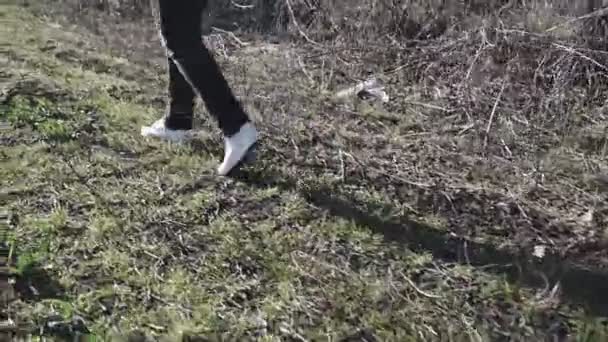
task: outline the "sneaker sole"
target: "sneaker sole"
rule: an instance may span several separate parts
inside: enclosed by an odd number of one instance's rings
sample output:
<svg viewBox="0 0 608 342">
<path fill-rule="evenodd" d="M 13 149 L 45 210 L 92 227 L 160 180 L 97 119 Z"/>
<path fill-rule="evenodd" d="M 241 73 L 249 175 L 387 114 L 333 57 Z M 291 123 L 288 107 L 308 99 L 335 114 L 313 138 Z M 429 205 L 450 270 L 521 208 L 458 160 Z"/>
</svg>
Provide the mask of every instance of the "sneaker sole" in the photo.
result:
<svg viewBox="0 0 608 342">
<path fill-rule="evenodd" d="M 192 138 L 192 131 L 188 131 L 177 133 L 173 133 L 166 134 L 154 132 L 150 127 L 142 127 L 139 134 L 143 137 L 150 138 L 167 141 L 176 143 L 180 143 L 190 141 Z"/>
</svg>

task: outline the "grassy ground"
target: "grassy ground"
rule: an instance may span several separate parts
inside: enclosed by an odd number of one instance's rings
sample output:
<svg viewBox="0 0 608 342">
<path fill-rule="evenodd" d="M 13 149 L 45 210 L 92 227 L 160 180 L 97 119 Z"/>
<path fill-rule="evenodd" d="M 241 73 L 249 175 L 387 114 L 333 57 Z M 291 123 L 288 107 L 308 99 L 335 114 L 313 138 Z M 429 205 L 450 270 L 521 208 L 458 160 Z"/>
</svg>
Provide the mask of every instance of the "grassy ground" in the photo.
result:
<svg viewBox="0 0 608 342">
<path fill-rule="evenodd" d="M 485 138 L 472 127 L 451 124 L 450 115 L 419 103 L 415 88 L 393 74 L 385 77 L 393 104 L 385 106 L 359 101 L 344 104 L 331 98 L 334 87 L 346 84 L 347 77 L 329 76 L 322 65 L 297 63 L 307 50 L 286 44 L 278 46 L 259 43 L 225 50 L 218 55 L 239 96 L 245 99 L 262 131 L 263 143 L 258 162 L 233 179 L 216 178 L 214 170 L 222 155 L 222 143 L 213 123 L 201 115 L 201 132 L 191 145 L 171 145 L 140 138 L 139 127 L 157 118 L 163 110 L 164 70 L 147 63 L 129 61 L 106 53 L 98 37 L 44 20 L 17 6 L 0 5 L 2 48 L 0 127 L 2 145 L 1 202 L 10 224 L 10 282 L 2 285 L 10 304 L 1 312 L 7 330 L 59 337 L 85 331 L 103 339 L 156 337 L 179 341 L 182 336 L 203 336 L 211 340 L 378 341 L 538 341 L 542 340 L 605 341 L 608 330 L 602 318 L 608 314 L 605 236 L 607 207 L 603 185 L 594 175 L 607 167 L 606 121 L 594 120 L 538 135 L 531 140 Z M 541 142 L 544 153 L 537 160 L 531 142 Z M 547 251 L 542 259 L 531 255 L 539 245 Z"/>
</svg>

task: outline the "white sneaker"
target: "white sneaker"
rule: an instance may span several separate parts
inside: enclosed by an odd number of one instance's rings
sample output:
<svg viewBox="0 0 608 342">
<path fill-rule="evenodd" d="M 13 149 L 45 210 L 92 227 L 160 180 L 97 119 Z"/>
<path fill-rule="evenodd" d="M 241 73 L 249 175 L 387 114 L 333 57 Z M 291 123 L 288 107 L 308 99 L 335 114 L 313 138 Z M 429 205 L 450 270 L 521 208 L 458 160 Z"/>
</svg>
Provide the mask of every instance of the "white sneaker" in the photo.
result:
<svg viewBox="0 0 608 342">
<path fill-rule="evenodd" d="M 163 139 L 168 140 L 174 142 L 182 142 L 191 138 L 191 130 L 176 130 L 170 129 L 165 126 L 165 121 L 163 117 L 153 123 L 151 126 L 143 126 L 141 129 L 141 135 L 147 137 L 154 137 Z"/>
<path fill-rule="evenodd" d="M 251 156 L 250 153 L 258 138 L 257 130 L 251 122 L 249 122 L 242 126 L 238 133 L 230 137 L 225 137 L 225 153 L 223 163 L 218 168 L 218 173 L 223 176 L 229 174 L 232 170 L 246 159 Z"/>
</svg>

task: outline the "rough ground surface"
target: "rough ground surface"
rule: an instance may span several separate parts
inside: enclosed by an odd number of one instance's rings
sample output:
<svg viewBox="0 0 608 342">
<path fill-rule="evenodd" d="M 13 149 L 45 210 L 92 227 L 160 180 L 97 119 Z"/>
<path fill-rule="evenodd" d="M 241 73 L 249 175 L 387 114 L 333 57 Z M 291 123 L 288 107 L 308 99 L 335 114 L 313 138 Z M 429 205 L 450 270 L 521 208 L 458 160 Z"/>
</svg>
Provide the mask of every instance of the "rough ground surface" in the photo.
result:
<svg viewBox="0 0 608 342">
<path fill-rule="evenodd" d="M 340 102 L 331 97 L 337 89 L 354 84 L 351 76 L 323 64 L 323 53 L 296 46 L 257 43 L 239 47 L 229 35 L 209 37 L 229 79 L 257 120 L 263 139 L 258 162 L 233 179 L 218 178 L 212 173 L 223 152 L 214 124 L 201 115 L 201 132 L 192 144 L 177 146 L 140 138 L 139 127 L 157 118 L 164 108 L 164 68 L 107 54 L 100 37 L 41 19 L 18 6 L 0 5 L 2 48 L 0 77 L 1 203 L 11 222 L 11 282 L 1 285 L 10 304 L 0 312 L 8 330 L 61 336 L 83 330 L 108 339 L 112 336 L 204 336 L 212 340 L 378 341 L 538 341 L 548 338 L 584 341 L 605 341 L 608 307 L 606 182 L 597 176 L 607 169 L 606 121 L 601 107 L 580 109 L 566 127 L 527 119 L 503 120 L 498 109 L 488 126 L 495 98 L 488 99 L 488 117 L 466 122 L 452 112 L 450 98 L 438 93 L 435 103 L 420 95 L 426 84 L 411 84 L 411 78 L 395 69 L 382 76 L 392 100 L 386 105 L 363 100 Z M 545 249 L 542 259 L 532 255 L 535 249 Z"/>
</svg>

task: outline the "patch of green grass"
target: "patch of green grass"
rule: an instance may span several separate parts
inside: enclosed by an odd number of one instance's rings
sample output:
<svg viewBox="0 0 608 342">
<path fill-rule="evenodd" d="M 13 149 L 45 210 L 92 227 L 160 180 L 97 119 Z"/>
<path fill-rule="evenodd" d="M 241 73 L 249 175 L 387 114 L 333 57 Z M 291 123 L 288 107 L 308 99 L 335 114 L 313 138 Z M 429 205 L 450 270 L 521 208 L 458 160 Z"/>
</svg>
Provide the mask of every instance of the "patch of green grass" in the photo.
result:
<svg viewBox="0 0 608 342">
<path fill-rule="evenodd" d="M 6 119 L 18 128 L 22 126 L 30 125 L 35 127 L 44 122 L 50 119 L 63 119 L 66 117 L 64 113 L 57 108 L 53 108 L 50 102 L 46 99 L 35 97 L 30 97 L 16 96 L 7 104 L 5 106 L 3 111 Z"/>
<path fill-rule="evenodd" d="M 35 133 L 39 134 L 41 139 L 52 144 L 67 142 L 74 139 L 77 128 L 77 124 L 79 119 L 79 115 L 67 106 L 58 106 L 47 99 L 29 96 L 15 96 L 9 103 L 5 105 L 4 112 L 4 118 L 13 125 L 17 129 L 25 127 L 31 128 Z"/>
<path fill-rule="evenodd" d="M 56 245 L 56 240 L 60 234 L 61 230 L 65 228 L 68 221 L 68 214 L 63 208 L 56 208 L 46 217 L 27 216 L 16 230 L 15 242 L 17 259 L 16 267 L 16 271 L 18 275 L 26 277 L 48 261 L 55 249 Z M 24 232 L 29 237 L 25 240 Z"/>
<path fill-rule="evenodd" d="M 41 123 L 38 127 L 39 132 L 43 135 L 44 139 L 48 141 L 59 142 L 66 141 L 70 140 L 73 136 L 74 128 L 70 127 L 69 123 L 62 120 L 56 120 L 52 121 L 48 121 Z"/>
<path fill-rule="evenodd" d="M 119 221 L 112 217 L 106 215 L 100 214 L 96 215 L 92 213 L 90 222 L 87 227 L 93 239 L 100 239 L 109 236 L 115 235 L 121 233 L 121 229 Z"/>
<path fill-rule="evenodd" d="M 18 258 L 15 266 L 15 270 L 16 274 L 22 276 L 26 275 L 30 272 L 48 255 L 48 251 L 37 250 L 39 251 L 33 251 L 29 253 L 21 251 L 21 252 Z"/>
</svg>

